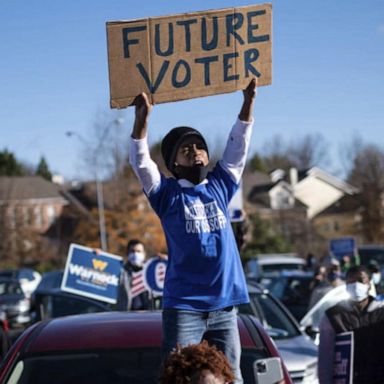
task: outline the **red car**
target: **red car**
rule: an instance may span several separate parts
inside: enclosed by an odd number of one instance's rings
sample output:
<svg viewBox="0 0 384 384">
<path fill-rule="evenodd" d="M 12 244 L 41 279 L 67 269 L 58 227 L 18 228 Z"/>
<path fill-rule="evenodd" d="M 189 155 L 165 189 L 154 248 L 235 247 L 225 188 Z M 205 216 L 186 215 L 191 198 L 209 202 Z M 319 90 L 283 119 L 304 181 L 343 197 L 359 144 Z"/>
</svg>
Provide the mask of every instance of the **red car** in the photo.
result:
<svg viewBox="0 0 384 384">
<path fill-rule="evenodd" d="M 16 341 L 3 361 L 0 371 L 0 382 L 6 384 L 15 383 L 52 384 L 77 383 L 88 384 L 110 383 L 117 384 L 121 383 L 146 384 L 157 383 L 160 363 L 160 347 L 162 334 L 161 323 L 161 314 L 157 312 L 106 312 L 62 317 L 38 323 L 28 328 Z M 242 346 L 242 358 L 241 365 L 245 384 L 264 383 L 280 383 L 293 384 L 275 346 L 256 318 L 248 315 L 239 315 L 238 320 Z"/>
</svg>

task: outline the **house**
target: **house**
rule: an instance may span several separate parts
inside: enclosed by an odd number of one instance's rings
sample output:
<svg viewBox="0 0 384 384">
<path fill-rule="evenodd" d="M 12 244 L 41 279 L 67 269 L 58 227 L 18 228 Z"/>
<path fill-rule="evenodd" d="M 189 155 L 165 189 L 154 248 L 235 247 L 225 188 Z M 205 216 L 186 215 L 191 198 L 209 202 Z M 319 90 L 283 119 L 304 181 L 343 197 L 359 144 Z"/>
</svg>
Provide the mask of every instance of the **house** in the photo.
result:
<svg viewBox="0 0 384 384">
<path fill-rule="evenodd" d="M 305 208 L 307 218 L 311 220 L 346 195 L 350 196 L 357 193 L 358 189 L 347 183 L 316 167 L 299 171 L 294 168 L 290 169 L 289 175 L 281 169 L 277 169 L 270 173 L 268 182 L 265 180 L 248 188 L 248 193 L 247 197 L 248 201 L 256 205 L 261 210 L 269 209 L 274 210 Z"/>
<path fill-rule="evenodd" d="M 291 168 L 289 177 L 295 198 L 307 206 L 308 210 L 307 214 L 309 219 L 311 219 L 322 212 L 342 198 L 347 195 L 355 195 L 359 190 L 351 185 L 317 167 L 313 167 L 309 169 L 298 171 L 294 168 Z"/>
<path fill-rule="evenodd" d="M 31 230 L 37 233 L 44 233 L 49 227 L 61 214 L 64 207 L 68 204 L 68 200 L 62 196 L 57 186 L 39 176 L 26 176 L 22 177 L 0 177 L 0 202 L 1 220 L 3 225 L 10 229 L 21 228 Z"/>
<path fill-rule="evenodd" d="M 310 251 L 318 253 L 327 247 L 326 239 L 336 232 L 329 229 L 333 225 L 340 226 L 338 234 L 344 234 L 354 229 L 356 232 L 356 216 L 350 212 L 344 212 L 335 219 L 331 211 L 339 201 L 343 201 L 347 197 L 353 197 L 358 193 L 358 189 L 318 168 L 314 167 L 309 169 L 299 171 L 293 167 L 288 173 L 280 169 L 276 169 L 268 175 L 257 173 L 244 179 L 247 184 L 246 189 L 247 213 L 257 213 L 263 219 L 270 220 L 278 231 L 284 235 L 299 252 L 304 253 Z M 327 214 L 321 215 L 327 210 Z"/>
<path fill-rule="evenodd" d="M 351 195 L 346 195 L 317 215 L 313 220 L 313 224 L 316 229 L 317 233 L 325 239 L 329 240 L 335 238 L 353 236 L 359 245 L 365 242 L 362 233 L 362 227 L 361 223 L 362 217 L 361 195 L 358 193 Z"/>
</svg>

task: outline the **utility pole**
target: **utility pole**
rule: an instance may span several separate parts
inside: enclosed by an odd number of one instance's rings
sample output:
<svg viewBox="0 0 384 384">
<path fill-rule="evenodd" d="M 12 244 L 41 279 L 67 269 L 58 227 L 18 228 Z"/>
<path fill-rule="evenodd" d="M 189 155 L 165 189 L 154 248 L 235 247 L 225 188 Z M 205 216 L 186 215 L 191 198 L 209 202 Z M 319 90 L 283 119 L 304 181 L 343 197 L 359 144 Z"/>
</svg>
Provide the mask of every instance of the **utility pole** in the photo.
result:
<svg viewBox="0 0 384 384">
<path fill-rule="evenodd" d="M 104 201 L 102 181 L 100 175 L 99 158 L 99 154 L 104 142 L 108 135 L 109 130 L 113 124 L 120 125 L 124 122 L 122 118 L 118 118 L 106 126 L 102 134 L 96 149 L 94 152 L 95 176 L 96 181 L 97 201 L 99 221 L 99 228 L 101 249 L 107 252 L 108 248 L 105 220 Z M 74 131 L 67 131 L 65 136 L 71 137 L 75 136 L 84 144 L 89 148 L 89 143 L 85 140 L 83 136 L 78 133 Z"/>
</svg>

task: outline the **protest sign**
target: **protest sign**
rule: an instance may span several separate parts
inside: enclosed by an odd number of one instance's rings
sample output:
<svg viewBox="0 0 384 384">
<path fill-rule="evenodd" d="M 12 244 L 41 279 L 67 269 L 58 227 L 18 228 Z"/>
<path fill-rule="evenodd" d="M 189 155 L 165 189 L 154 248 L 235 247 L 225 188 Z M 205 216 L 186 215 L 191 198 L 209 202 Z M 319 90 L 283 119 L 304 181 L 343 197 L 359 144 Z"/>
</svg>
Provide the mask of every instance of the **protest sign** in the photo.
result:
<svg viewBox="0 0 384 384">
<path fill-rule="evenodd" d="M 71 244 L 69 249 L 61 287 L 62 290 L 79 295 L 92 298 L 114 304 L 117 300 L 119 282 L 122 264 L 122 257 L 106 253 L 103 250 L 96 254 L 93 249 L 75 244 Z"/>
<path fill-rule="evenodd" d="M 151 292 L 151 296 L 162 296 L 163 292 L 165 273 L 167 266 L 167 261 L 158 257 L 154 257 L 147 260 L 144 265 L 142 270 L 132 273 L 131 280 L 130 292 L 129 293 L 132 298 L 137 296 L 142 293 L 147 291 Z"/>
<path fill-rule="evenodd" d="M 332 255 L 339 259 L 346 255 L 350 256 L 354 256 L 356 249 L 356 243 L 354 238 L 352 237 L 342 237 L 344 238 L 339 238 L 331 239 L 330 242 L 330 251 Z"/>
<path fill-rule="evenodd" d="M 231 92 L 240 89 L 244 89 L 252 77 L 257 77 L 259 86 L 271 84 L 272 78 L 271 28 L 272 8 L 271 4 L 267 4 L 207 11 L 127 21 L 107 22 L 107 33 L 110 91 L 111 108 L 123 108 L 131 105 L 136 95 L 146 91 L 152 103 L 161 103 Z"/>
<path fill-rule="evenodd" d="M 333 368 L 333 384 L 353 384 L 353 371 L 354 349 L 354 336 L 353 332 L 346 332 L 336 335 L 335 340 L 335 358 Z"/>
</svg>

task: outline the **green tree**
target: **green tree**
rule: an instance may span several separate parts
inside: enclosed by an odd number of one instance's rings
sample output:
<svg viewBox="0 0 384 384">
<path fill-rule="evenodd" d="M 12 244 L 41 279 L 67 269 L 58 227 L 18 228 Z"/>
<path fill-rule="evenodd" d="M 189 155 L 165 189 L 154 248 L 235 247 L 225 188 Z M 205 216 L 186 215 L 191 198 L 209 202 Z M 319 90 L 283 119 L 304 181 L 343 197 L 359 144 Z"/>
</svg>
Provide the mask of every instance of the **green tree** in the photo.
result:
<svg viewBox="0 0 384 384">
<path fill-rule="evenodd" d="M 35 174 L 42 177 L 47 180 L 50 181 L 52 180 L 52 174 L 49 169 L 48 165 L 44 157 L 42 156 L 37 167 Z"/>
<path fill-rule="evenodd" d="M 249 161 L 249 167 L 251 171 L 257 171 L 266 173 L 268 172 L 268 168 L 263 158 L 260 154 L 256 153 L 255 153 Z"/>
<path fill-rule="evenodd" d="M 3 176 L 22 176 L 26 173 L 25 172 L 23 165 L 19 162 L 17 160 L 12 152 L 10 152 L 6 149 L 2 150 L 4 151 L 0 151 L 0 175 Z"/>
<path fill-rule="evenodd" d="M 274 229 L 272 224 L 270 221 L 262 219 L 258 214 L 253 214 L 248 217 L 249 225 L 249 229 L 248 240 L 242 252 L 243 259 L 248 259 L 258 253 L 277 253 L 292 252 L 292 245 L 279 233 Z"/>
</svg>

